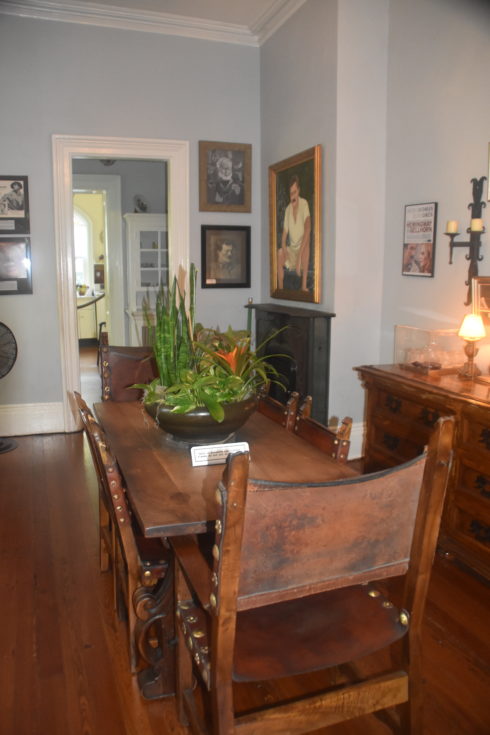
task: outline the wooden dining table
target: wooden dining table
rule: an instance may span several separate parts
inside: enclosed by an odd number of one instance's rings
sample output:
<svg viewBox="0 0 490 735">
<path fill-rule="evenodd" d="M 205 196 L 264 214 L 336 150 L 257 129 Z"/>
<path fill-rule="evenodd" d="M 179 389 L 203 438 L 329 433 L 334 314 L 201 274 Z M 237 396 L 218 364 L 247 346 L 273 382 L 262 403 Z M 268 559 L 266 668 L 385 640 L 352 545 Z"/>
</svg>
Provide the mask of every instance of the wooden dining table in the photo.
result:
<svg viewBox="0 0 490 735">
<path fill-rule="evenodd" d="M 223 470 L 223 465 L 192 467 L 189 445 L 173 440 L 169 434 L 158 428 L 139 402 L 117 402 L 107 401 L 94 406 L 96 415 L 105 432 L 112 451 L 116 458 L 125 482 L 130 503 L 145 537 L 171 536 L 205 532 L 217 516 L 215 491 Z M 325 482 L 358 474 L 347 465 L 339 463 L 306 441 L 260 413 L 256 411 L 237 433 L 234 442 L 248 442 L 250 454 L 250 467 L 249 476 L 258 479 L 289 482 Z"/>
<path fill-rule="evenodd" d="M 215 465 L 192 467 L 190 446 L 177 441 L 158 427 L 139 402 L 119 402 L 107 401 L 94 404 L 95 414 L 104 431 L 122 474 L 130 505 L 143 534 L 148 537 L 170 538 L 177 535 L 202 534 L 213 530 L 218 511 L 215 491 L 223 472 L 223 465 Z M 280 482 L 320 483 L 351 477 L 359 474 L 347 465 L 340 463 L 259 412 L 255 412 L 237 433 L 233 442 L 248 442 L 250 457 L 249 477 Z M 172 581 L 169 573 L 165 589 L 160 589 L 151 609 L 155 620 L 164 620 L 162 641 L 155 660 L 147 660 L 148 666 L 139 673 L 138 678 L 141 692 L 147 699 L 167 696 L 174 693 Z M 145 623 L 147 629 L 151 628 L 148 619 Z"/>
</svg>

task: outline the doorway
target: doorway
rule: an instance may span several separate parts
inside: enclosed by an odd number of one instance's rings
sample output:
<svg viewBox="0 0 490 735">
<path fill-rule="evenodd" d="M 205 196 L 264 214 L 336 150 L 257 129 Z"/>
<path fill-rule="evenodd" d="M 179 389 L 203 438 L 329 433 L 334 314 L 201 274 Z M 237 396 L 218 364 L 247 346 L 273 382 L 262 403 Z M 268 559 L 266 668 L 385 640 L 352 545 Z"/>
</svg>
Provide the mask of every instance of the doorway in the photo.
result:
<svg viewBox="0 0 490 735">
<path fill-rule="evenodd" d="M 57 274 L 60 329 L 60 346 L 64 419 L 64 431 L 69 432 L 79 430 L 78 416 L 71 410 L 70 397 L 74 390 L 80 390 L 80 374 L 76 304 L 76 290 L 73 239 L 72 164 L 74 158 L 98 158 L 102 159 L 123 158 L 158 160 L 167 162 L 168 178 L 168 222 L 169 268 L 171 276 L 188 271 L 189 251 L 189 141 L 123 138 L 112 138 L 54 135 L 52 140 L 53 153 L 55 235 L 57 259 Z"/>
</svg>

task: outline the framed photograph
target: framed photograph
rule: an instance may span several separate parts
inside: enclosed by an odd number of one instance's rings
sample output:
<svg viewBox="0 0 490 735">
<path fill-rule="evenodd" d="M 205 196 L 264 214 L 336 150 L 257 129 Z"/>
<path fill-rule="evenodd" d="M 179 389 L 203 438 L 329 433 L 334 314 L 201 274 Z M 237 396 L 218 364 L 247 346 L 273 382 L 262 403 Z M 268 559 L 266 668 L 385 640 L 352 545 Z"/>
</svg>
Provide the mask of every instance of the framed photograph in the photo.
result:
<svg viewBox="0 0 490 735">
<path fill-rule="evenodd" d="M 269 212 L 270 234 L 271 297 L 276 298 L 315 303 L 320 302 L 321 265 L 321 214 L 320 209 L 321 191 L 321 146 L 317 145 L 309 149 L 275 164 L 269 167 Z"/>
<path fill-rule="evenodd" d="M 402 275 L 411 276 L 433 277 L 434 273 L 437 206 L 437 202 L 405 205 L 404 237 L 403 242 Z"/>
<path fill-rule="evenodd" d="M 486 326 L 490 325 L 490 277 L 478 276 L 473 278 L 472 279 L 472 301 L 475 312 L 481 314 L 483 321 Z"/>
<path fill-rule="evenodd" d="M 0 176 L 0 234 L 8 234 L 13 235 L 29 233 L 29 214 L 28 191 L 28 180 L 27 176 Z"/>
<path fill-rule="evenodd" d="M 199 141 L 199 211 L 242 212 L 251 212 L 251 144 Z"/>
<path fill-rule="evenodd" d="M 201 225 L 201 246 L 202 250 L 201 265 L 201 288 L 250 288 L 251 274 L 251 257 L 250 244 L 251 228 L 247 226 L 236 226 L 232 227 L 217 225 Z"/>
<path fill-rule="evenodd" d="M 28 294 L 32 293 L 31 261 L 30 238 L 12 238 L 0 237 L 0 295 Z"/>
</svg>

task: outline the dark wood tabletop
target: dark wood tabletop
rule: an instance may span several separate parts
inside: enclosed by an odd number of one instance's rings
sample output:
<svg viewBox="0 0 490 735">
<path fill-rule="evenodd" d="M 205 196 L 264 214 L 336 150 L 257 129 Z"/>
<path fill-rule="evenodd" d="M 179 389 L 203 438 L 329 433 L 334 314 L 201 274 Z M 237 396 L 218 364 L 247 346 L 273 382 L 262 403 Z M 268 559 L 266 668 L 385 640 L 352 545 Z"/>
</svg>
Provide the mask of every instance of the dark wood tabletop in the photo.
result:
<svg viewBox="0 0 490 735">
<path fill-rule="evenodd" d="M 189 447 L 178 443 L 162 430 L 158 428 L 139 402 L 107 402 L 94 404 L 95 413 L 107 436 L 108 441 L 122 472 L 131 504 L 145 536 L 171 536 L 205 532 L 216 517 L 215 492 L 224 465 L 192 467 Z M 325 482 L 358 474 L 349 467 L 332 459 L 311 445 L 256 411 L 238 432 L 235 441 L 247 441 L 250 448 L 250 478 L 290 482 Z"/>
</svg>

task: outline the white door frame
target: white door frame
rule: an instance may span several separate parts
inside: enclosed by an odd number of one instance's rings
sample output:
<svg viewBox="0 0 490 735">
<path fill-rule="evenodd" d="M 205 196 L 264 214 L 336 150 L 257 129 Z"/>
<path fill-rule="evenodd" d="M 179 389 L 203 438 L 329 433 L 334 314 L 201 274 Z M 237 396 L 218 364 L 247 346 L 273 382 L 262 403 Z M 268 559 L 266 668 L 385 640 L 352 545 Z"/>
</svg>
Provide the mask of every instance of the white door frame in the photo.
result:
<svg viewBox="0 0 490 735">
<path fill-rule="evenodd" d="M 106 268 L 108 268 L 106 288 L 108 292 L 106 308 L 110 314 L 111 338 L 113 344 L 121 345 L 125 343 L 124 332 L 124 280 L 121 276 L 124 272 L 122 237 L 123 236 L 121 202 L 121 177 L 117 175 L 91 174 L 73 174 L 73 180 L 72 187 L 73 191 L 82 191 L 93 190 L 104 191 L 106 195 L 106 210 L 107 244 L 110 254 Z M 117 273 L 118 277 L 113 276 Z"/>
<path fill-rule="evenodd" d="M 53 135 L 52 140 L 56 256 L 57 264 L 58 304 L 59 313 L 64 425 L 65 433 L 79 429 L 79 418 L 73 411 L 70 399 L 73 390 L 80 390 L 80 378 L 73 241 L 72 162 L 72 158 L 122 158 L 160 160 L 167 162 L 168 204 L 169 267 L 172 275 L 188 271 L 189 257 L 189 142 L 185 141 L 85 136 Z"/>
</svg>

